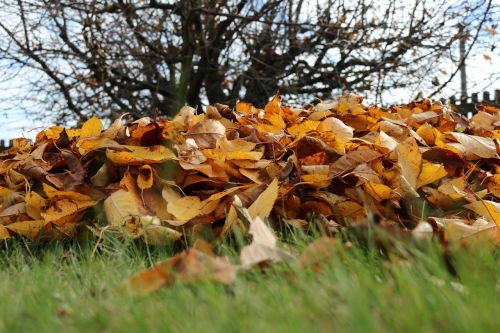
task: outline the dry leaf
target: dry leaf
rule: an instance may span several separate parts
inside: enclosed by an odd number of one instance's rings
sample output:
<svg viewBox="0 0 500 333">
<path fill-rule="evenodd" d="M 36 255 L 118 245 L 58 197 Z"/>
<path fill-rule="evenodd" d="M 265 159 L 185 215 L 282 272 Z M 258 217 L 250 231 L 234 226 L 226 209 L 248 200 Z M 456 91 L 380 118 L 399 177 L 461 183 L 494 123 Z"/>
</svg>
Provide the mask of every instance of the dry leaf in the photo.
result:
<svg viewBox="0 0 500 333">
<path fill-rule="evenodd" d="M 157 264 L 148 270 L 136 274 L 121 284 L 121 288 L 131 295 L 145 295 L 155 291 L 163 287 L 167 287 L 176 282 L 183 283 L 191 283 L 204 280 L 217 282 L 225 284 L 229 284 L 233 282 L 236 276 L 236 267 L 231 264 L 227 258 L 223 257 L 215 257 L 199 250 L 192 248 L 180 253 L 175 256 Z"/>
<path fill-rule="evenodd" d="M 81 129 L 80 133 L 80 137 L 84 138 L 87 137 L 91 137 L 98 136 L 101 132 L 103 128 L 103 125 L 101 121 L 96 117 L 92 117 L 84 123 Z"/>
<path fill-rule="evenodd" d="M 126 150 L 121 151 L 108 149 L 106 151 L 106 157 L 112 162 L 117 165 L 137 165 L 146 164 L 160 163 L 176 159 L 174 153 L 169 149 L 163 146 L 140 147 L 134 146 L 123 146 L 121 147 Z"/>
</svg>

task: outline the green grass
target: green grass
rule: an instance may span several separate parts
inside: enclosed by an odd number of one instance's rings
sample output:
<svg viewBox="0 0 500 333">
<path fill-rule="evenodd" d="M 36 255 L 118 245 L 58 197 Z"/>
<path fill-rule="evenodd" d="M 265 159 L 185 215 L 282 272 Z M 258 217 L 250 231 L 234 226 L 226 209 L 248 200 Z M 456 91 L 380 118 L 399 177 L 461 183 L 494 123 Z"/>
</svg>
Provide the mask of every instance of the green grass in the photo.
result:
<svg viewBox="0 0 500 333">
<path fill-rule="evenodd" d="M 500 325 L 500 252 L 490 249 L 459 250 L 452 255 L 458 278 L 450 274 L 436 246 L 429 245 L 423 248 L 409 247 L 406 259 L 395 254 L 389 261 L 373 251 L 364 251 L 355 246 L 350 249 L 343 248 L 319 273 L 280 266 L 276 266 L 264 272 L 254 271 L 239 275 L 234 285 L 226 286 L 210 283 L 201 283 L 194 285 L 176 285 L 148 296 L 132 297 L 119 293 L 116 287 L 123 279 L 148 266 L 150 262 L 165 258 L 172 254 L 172 249 L 160 248 L 150 250 L 142 246 L 112 242 L 97 253 L 93 253 L 93 243 L 71 244 L 28 245 L 19 240 L 2 245 L 0 251 L 0 331 L 7 332 L 25 331 L 48 332 L 62 331 L 135 332 L 235 332 L 244 331 L 267 332 L 307 332 L 326 331 L 349 332 L 495 332 Z M 223 248 L 222 252 L 232 252 Z"/>
</svg>

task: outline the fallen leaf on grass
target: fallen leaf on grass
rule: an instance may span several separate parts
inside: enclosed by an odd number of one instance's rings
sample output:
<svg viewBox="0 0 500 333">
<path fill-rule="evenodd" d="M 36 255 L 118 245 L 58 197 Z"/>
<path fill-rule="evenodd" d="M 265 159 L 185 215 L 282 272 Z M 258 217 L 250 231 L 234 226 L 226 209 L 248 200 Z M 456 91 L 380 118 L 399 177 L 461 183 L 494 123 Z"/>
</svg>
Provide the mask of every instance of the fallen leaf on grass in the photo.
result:
<svg viewBox="0 0 500 333">
<path fill-rule="evenodd" d="M 124 282 L 119 288 L 132 295 L 145 295 L 155 291 L 163 287 L 168 287 L 175 283 L 193 283 L 201 281 L 209 281 L 218 282 L 224 284 L 229 284 L 233 282 L 236 276 L 236 267 L 229 262 L 228 258 L 224 257 L 219 257 L 207 253 L 206 249 L 202 251 L 195 248 L 191 248 L 180 253 L 173 257 L 159 263 L 147 270 L 136 274 Z"/>
<path fill-rule="evenodd" d="M 290 262 L 295 259 L 292 254 L 282 249 L 277 246 L 277 240 L 272 230 L 264 222 L 259 215 L 253 216 L 251 215 L 250 211 L 242 207 L 236 202 L 235 208 L 238 212 L 241 218 L 245 220 L 245 222 L 249 224 L 249 234 L 252 235 L 252 240 L 251 244 L 246 246 L 241 250 L 240 255 L 241 265 L 242 269 L 247 270 L 257 265 L 264 265 L 273 262 Z"/>
<path fill-rule="evenodd" d="M 327 237 L 320 237 L 307 246 L 302 253 L 298 259 L 298 263 L 299 267 L 304 268 L 309 267 L 317 271 L 321 271 L 322 265 L 326 264 L 334 258 L 338 253 L 335 249 L 337 245 L 337 241 L 333 238 Z"/>
</svg>

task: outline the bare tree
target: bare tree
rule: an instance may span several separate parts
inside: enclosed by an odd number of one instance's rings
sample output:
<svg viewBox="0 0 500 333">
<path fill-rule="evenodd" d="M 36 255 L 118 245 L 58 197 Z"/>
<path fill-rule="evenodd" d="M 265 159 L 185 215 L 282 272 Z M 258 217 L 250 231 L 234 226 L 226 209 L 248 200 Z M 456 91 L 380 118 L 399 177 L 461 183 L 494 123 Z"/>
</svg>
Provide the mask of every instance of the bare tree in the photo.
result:
<svg viewBox="0 0 500 333">
<path fill-rule="evenodd" d="M 232 103 L 239 99 L 261 104 L 278 89 L 298 103 L 310 102 L 317 98 L 329 98 L 332 93 L 346 91 L 369 92 L 380 99 L 385 90 L 397 88 L 406 88 L 418 92 L 434 87 L 438 93 L 457 73 L 452 71 L 441 83 L 434 78 L 440 64 L 454 63 L 458 71 L 460 61 L 450 47 L 464 36 L 457 24 L 464 24 L 469 34 L 465 59 L 473 53 L 485 29 L 494 29 L 492 21 L 497 13 L 490 0 L 462 1 L 430 0 L 344 0 L 313 1 L 309 0 L 195 0 L 173 1 L 147 0 L 0 0 L 0 65 L 29 74 L 24 84 L 26 97 L 12 96 L 22 104 L 32 99 L 30 110 L 39 116 L 56 115 L 60 121 L 79 120 L 95 113 L 107 118 L 126 111 L 136 115 L 146 114 L 156 109 L 162 115 L 172 115 L 185 103 L 202 106 L 208 103 Z"/>
</svg>

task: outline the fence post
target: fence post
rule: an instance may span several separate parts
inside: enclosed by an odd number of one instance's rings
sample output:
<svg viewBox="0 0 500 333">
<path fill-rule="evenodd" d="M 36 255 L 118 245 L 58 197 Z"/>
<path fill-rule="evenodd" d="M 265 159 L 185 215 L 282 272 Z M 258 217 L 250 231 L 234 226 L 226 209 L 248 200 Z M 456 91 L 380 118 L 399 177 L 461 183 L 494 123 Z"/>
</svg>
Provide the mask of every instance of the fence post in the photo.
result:
<svg viewBox="0 0 500 333">
<path fill-rule="evenodd" d="M 479 99 L 478 98 L 478 93 L 473 93 L 471 97 L 471 102 L 474 104 L 478 103 Z"/>
<path fill-rule="evenodd" d="M 488 91 L 484 91 L 483 94 L 483 102 L 490 102 L 490 93 Z"/>
</svg>

